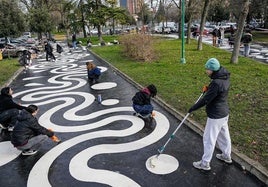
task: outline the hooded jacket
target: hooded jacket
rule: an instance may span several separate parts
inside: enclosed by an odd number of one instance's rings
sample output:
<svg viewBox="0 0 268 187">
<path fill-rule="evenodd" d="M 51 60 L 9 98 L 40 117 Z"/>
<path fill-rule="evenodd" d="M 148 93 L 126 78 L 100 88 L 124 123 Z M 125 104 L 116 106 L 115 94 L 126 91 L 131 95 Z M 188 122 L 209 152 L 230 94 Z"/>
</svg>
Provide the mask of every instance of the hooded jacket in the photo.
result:
<svg viewBox="0 0 268 187">
<path fill-rule="evenodd" d="M 47 137 L 51 137 L 55 134 L 51 131 L 50 131 L 39 124 L 37 118 L 32 115 L 32 114 L 25 110 L 21 110 L 23 111 L 18 115 L 18 120 L 14 128 L 13 132 L 11 136 L 11 140 L 12 144 L 16 147 L 25 145 L 26 143 L 27 145 L 28 140 L 33 137 L 42 134 L 49 136 Z"/>
<path fill-rule="evenodd" d="M 12 96 L 7 93 L 6 94 L 2 88 L 0 98 L 0 113 L 4 112 L 4 111 L 15 108 L 21 110 L 26 108 L 26 107 L 16 104 L 13 100 Z"/>
<path fill-rule="evenodd" d="M 150 91 L 147 87 L 142 90 L 136 93 L 135 95 L 132 99 L 134 105 L 150 105 L 151 103 L 151 93 Z"/>
<path fill-rule="evenodd" d="M 207 91 L 202 99 L 201 99 L 194 105 L 191 108 L 192 111 L 196 110 L 206 105 L 206 112 L 208 117 L 214 119 L 219 119 L 227 116 L 229 113 L 228 100 L 227 102 L 228 97 L 228 93 L 230 84 L 229 77 L 230 79 L 230 74 L 225 68 L 221 67 L 219 71 L 214 71 L 211 76 L 212 81 L 211 82 L 208 87 L 208 91 Z"/>
</svg>

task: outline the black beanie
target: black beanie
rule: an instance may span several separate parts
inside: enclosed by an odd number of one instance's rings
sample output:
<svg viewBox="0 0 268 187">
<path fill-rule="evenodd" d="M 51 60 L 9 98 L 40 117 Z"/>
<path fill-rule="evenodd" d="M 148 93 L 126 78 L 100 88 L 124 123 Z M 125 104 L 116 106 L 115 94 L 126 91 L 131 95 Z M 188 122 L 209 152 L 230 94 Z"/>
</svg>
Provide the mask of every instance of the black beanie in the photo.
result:
<svg viewBox="0 0 268 187">
<path fill-rule="evenodd" d="M 157 88 L 155 87 L 156 86 L 152 84 L 147 87 L 148 88 L 150 92 L 152 97 L 156 96 L 157 92 Z"/>
<path fill-rule="evenodd" d="M 26 108 L 26 112 L 27 111 L 32 114 L 33 113 L 38 110 L 38 107 L 35 105 L 30 105 Z"/>
<path fill-rule="evenodd" d="M 9 95 L 9 93 L 10 87 L 5 87 L 1 89 L 1 95 Z"/>
</svg>

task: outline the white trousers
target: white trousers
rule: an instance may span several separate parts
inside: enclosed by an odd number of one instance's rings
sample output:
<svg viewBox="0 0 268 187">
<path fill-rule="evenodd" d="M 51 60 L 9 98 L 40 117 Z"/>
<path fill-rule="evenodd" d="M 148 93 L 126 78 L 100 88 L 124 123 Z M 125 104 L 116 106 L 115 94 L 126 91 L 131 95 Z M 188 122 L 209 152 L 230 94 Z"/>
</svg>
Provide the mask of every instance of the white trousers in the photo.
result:
<svg viewBox="0 0 268 187">
<path fill-rule="evenodd" d="M 210 162 L 212 158 L 215 147 L 216 141 L 218 144 L 219 148 L 222 152 L 225 157 L 230 157 L 231 159 L 231 141 L 228 126 L 228 121 L 229 115 L 223 118 L 217 119 L 215 119 L 207 118 L 206 126 L 205 129 L 203 137 L 204 155 L 203 153 L 202 160 L 203 162 L 210 163 Z"/>
</svg>

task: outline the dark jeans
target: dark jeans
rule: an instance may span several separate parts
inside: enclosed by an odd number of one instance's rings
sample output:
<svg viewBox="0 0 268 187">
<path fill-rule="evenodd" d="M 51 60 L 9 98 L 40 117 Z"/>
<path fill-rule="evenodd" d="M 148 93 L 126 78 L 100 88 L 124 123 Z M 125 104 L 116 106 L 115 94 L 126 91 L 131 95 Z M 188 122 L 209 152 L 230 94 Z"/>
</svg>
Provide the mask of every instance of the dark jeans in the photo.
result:
<svg viewBox="0 0 268 187">
<path fill-rule="evenodd" d="M 135 111 L 136 112 L 144 116 L 152 113 L 153 109 L 153 106 L 151 105 L 137 105 L 133 104 L 133 107 Z"/>
<path fill-rule="evenodd" d="M 56 59 L 53 53 L 51 52 L 47 52 L 46 55 L 46 60 L 48 61 L 49 56 L 50 57 L 54 60 Z"/>
<path fill-rule="evenodd" d="M 93 74 L 94 75 L 88 75 L 88 80 L 90 84 L 95 84 L 99 78 L 100 76 L 101 75 L 97 75 Z"/>
<path fill-rule="evenodd" d="M 17 120 L 17 117 L 19 113 L 19 110 L 15 108 L 14 109 L 10 109 L 0 113 L 0 122 L 4 127 L 13 126 L 14 126 Z"/>
</svg>

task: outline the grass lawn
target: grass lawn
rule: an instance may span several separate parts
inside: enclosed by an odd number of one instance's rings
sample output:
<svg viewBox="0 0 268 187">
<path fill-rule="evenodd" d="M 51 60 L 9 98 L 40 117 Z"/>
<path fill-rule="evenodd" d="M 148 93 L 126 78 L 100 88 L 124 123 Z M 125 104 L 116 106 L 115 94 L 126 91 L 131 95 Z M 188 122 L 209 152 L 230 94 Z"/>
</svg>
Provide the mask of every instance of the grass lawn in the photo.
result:
<svg viewBox="0 0 268 187">
<path fill-rule="evenodd" d="M 262 42 L 268 43 L 268 31 L 265 32 L 261 31 L 254 31 L 252 32 L 253 38 L 253 42 L 258 41 L 256 42 L 261 42 L 264 43 Z"/>
<path fill-rule="evenodd" d="M 10 59 L 4 59 L 1 61 L 0 62 L 0 86 L 4 86 L 5 82 L 11 77 L 12 77 L 15 72 L 21 67 L 18 62 L 17 58 L 12 59 L 12 58 Z"/>
<path fill-rule="evenodd" d="M 204 64 L 209 58 L 214 57 L 218 59 L 224 67 L 226 67 L 231 73 L 231 86 L 229 95 L 230 113 L 230 118 L 229 123 L 232 142 L 240 152 L 244 153 L 249 157 L 260 162 L 264 167 L 268 168 L 268 109 L 268 65 L 260 63 L 248 58 L 240 57 L 238 64 L 230 64 L 231 53 L 208 45 L 203 44 L 203 51 L 197 51 L 197 45 L 196 41 L 192 41 L 190 45 L 186 45 L 186 64 L 180 64 L 180 47 L 181 45 L 179 40 L 169 40 L 161 39 L 156 45 L 157 52 L 160 56 L 159 60 L 148 63 L 134 61 L 124 56 L 119 45 L 100 47 L 94 47 L 91 49 L 140 84 L 145 86 L 151 83 L 155 84 L 159 90 L 158 95 L 169 104 L 183 113 L 187 113 L 189 108 L 197 98 L 201 92 L 202 85 L 208 85 L 210 80 L 205 74 Z M 206 116 L 204 108 L 194 112 L 192 118 L 201 124 L 205 125 Z"/>
</svg>

